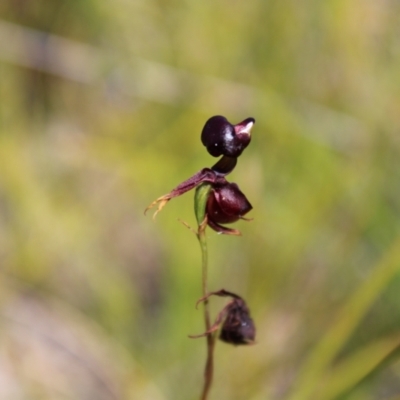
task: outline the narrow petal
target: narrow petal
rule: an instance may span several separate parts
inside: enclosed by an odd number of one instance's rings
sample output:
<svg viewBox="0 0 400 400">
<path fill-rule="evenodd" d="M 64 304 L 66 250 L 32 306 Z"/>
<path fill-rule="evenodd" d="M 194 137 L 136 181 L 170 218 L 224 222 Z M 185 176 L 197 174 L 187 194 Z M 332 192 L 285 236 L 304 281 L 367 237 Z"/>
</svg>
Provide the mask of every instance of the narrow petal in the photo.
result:
<svg viewBox="0 0 400 400">
<path fill-rule="evenodd" d="M 200 184 L 204 182 L 208 182 L 212 183 L 218 181 L 220 179 L 215 172 L 208 168 L 204 168 L 190 178 L 186 180 L 180 184 L 169 193 L 162 196 L 158 198 L 154 201 L 145 209 L 144 213 L 146 214 L 148 210 L 157 205 L 159 206 L 153 216 L 153 219 L 157 215 L 168 202 L 171 199 L 179 196 L 194 188 Z"/>
<path fill-rule="evenodd" d="M 241 236 L 241 232 L 240 231 L 236 229 L 228 228 L 219 224 L 215 222 L 210 219 L 208 219 L 208 225 L 219 234 L 224 234 L 228 235 Z"/>
</svg>

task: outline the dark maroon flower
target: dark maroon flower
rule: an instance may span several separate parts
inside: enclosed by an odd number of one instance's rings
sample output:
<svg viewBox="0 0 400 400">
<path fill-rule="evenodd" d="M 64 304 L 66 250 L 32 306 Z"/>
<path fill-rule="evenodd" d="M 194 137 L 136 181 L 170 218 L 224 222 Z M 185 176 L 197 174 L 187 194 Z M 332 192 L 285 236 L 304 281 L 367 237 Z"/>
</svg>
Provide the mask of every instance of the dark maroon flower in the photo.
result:
<svg viewBox="0 0 400 400">
<path fill-rule="evenodd" d="M 204 333 L 199 335 L 189 336 L 192 338 L 197 338 L 206 336 L 218 330 L 222 323 L 219 339 L 223 341 L 235 345 L 240 345 L 253 344 L 255 340 L 256 329 L 253 321 L 250 315 L 250 311 L 245 302 L 241 297 L 231 292 L 222 289 L 218 291 L 209 293 L 208 295 L 200 299 L 197 303 L 197 305 L 201 302 L 208 300 L 210 296 L 215 295 L 223 297 L 226 296 L 232 297 L 232 301 L 228 303 L 218 315 L 214 323 L 210 329 Z"/>
<path fill-rule="evenodd" d="M 210 227 L 220 233 L 235 235 L 240 235 L 239 230 L 227 228 L 221 225 L 236 222 L 252 209 L 252 206 L 236 184 L 228 182 L 225 178 L 236 166 L 238 157 L 250 141 L 250 131 L 255 122 L 254 118 L 248 118 L 236 125 L 232 125 L 223 116 L 214 116 L 209 119 L 203 129 L 201 137 L 203 143 L 211 154 L 215 156 L 223 155 L 219 161 L 211 168 L 205 168 L 180 184 L 169 193 L 158 198 L 146 208 L 145 213 L 154 206 L 158 206 L 154 216 L 173 198 L 177 197 L 198 186 L 207 183 L 212 187 L 207 200 L 205 216 Z"/>
<path fill-rule="evenodd" d="M 212 116 L 206 123 L 202 131 L 201 138 L 203 144 L 211 155 L 215 157 L 222 155 L 235 158 L 239 157 L 243 151 L 248 145 L 251 139 L 250 133 L 251 129 L 255 122 L 254 118 L 248 118 L 238 124 L 232 125 L 224 116 Z"/>
</svg>

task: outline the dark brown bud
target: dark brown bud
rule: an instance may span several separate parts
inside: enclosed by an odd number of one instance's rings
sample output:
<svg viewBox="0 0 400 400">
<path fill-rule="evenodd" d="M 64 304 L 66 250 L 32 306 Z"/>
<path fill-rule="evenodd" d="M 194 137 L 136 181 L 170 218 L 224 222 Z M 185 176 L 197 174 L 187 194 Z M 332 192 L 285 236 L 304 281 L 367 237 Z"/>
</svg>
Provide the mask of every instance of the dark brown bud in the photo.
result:
<svg viewBox="0 0 400 400">
<path fill-rule="evenodd" d="M 254 323 L 250 316 L 250 312 L 243 299 L 239 298 L 235 298 L 228 306 L 228 310 L 226 318 L 222 326 L 219 338 L 224 342 L 236 345 L 241 345 L 254 343 L 255 335 L 255 328 Z"/>
<path fill-rule="evenodd" d="M 242 345 L 253 344 L 255 340 L 256 329 L 253 321 L 250 315 L 250 311 L 245 302 L 241 297 L 231 292 L 222 289 L 218 291 L 209 293 L 208 295 L 200 299 L 197 304 L 208 299 L 210 296 L 215 295 L 223 297 L 228 296 L 234 299 L 226 305 L 217 317 L 212 327 L 205 333 L 199 335 L 189 336 L 192 338 L 197 338 L 206 336 L 218 330 L 218 329 L 222 322 L 222 326 L 219 338 L 224 342 L 235 345 Z"/>
</svg>

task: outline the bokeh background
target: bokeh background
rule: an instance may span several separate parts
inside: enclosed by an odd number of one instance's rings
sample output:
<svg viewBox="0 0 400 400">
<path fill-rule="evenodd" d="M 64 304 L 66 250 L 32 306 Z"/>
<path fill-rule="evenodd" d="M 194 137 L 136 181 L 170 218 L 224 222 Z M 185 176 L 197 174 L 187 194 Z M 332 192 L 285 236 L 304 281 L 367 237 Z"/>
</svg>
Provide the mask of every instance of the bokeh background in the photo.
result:
<svg viewBox="0 0 400 400">
<path fill-rule="evenodd" d="M 5 400 L 68 399 L 106 399 L 174 400 L 199 398 L 205 357 L 205 340 L 189 340 L 187 335 L 203 332 L 202 314 L 193 307 L 201 292 L 200 250 L 194 235 L 177 220 L 181 219 L 194 226 L 193 195 L 189 193 L 169 203 L 155 221 L 142 211 L 150 202 L 199 170 L 214 163 L 199 141 L 202 126 L 211 115 L 222 114 L 235 124 L 250 115 L 256 119 L 252 140 L 229 179 L 237 183 L 253 205 L 252 222 L 237 222 L 243 237 L 227 237 L 208 232 L 211 289 L 225 288 L 245 297 L 257 325 L 257 345 L 237 348 L 221 343 L 216 348 L 216 373 L 211 399 L 250 400 L 376 400 L 400 400 L 400 367 L 398 347 L 400 343 L 400 137 L 400 2 L 393 0 L 255 0 L 243 1 L 117 0 L 110 2 L 95 0 L 1 0 L 0 11 L 0 398 Z M 220 299 L 212 300 L 214 315 L 226 304 Z"/>
</svg>

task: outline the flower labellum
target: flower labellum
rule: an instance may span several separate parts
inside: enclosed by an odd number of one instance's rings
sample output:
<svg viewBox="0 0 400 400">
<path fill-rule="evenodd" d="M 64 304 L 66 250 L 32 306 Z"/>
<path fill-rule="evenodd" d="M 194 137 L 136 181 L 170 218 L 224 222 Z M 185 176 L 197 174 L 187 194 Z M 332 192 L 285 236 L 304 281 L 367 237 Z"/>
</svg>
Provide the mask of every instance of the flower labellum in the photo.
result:
<svg viewBox="0 0 400 400">
<path fill-rule="evenodd" d="M 251 137 L 250 133 L 255 121 L 253 118 L 248 118 L 238 124 L 232 125 L 224 116 L 212 116 L 206 123 L 202 131 L 201 140 L 203 144 L 211 155 L 215 157 L 222 155 L 236 158 L 240 156 L 243 151 L 248 145 L 250 143 Z"/>
</svg>

